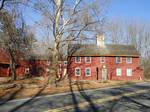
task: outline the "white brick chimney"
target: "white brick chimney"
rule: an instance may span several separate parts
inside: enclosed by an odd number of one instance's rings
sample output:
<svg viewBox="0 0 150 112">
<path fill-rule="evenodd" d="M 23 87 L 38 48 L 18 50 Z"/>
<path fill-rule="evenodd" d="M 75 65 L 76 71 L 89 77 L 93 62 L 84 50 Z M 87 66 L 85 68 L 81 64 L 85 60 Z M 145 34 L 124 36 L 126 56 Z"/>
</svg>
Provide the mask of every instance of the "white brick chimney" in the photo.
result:
<svg viewBox="0 0 150 112">
<path fill-rule="evenodd" d="M 103 34 L 99 35 L 96 35 L 96 42 L 97 46 L 104 47 L 105 45 L 105 41 L 104 43 L 105 38 Z"/>
</svg>

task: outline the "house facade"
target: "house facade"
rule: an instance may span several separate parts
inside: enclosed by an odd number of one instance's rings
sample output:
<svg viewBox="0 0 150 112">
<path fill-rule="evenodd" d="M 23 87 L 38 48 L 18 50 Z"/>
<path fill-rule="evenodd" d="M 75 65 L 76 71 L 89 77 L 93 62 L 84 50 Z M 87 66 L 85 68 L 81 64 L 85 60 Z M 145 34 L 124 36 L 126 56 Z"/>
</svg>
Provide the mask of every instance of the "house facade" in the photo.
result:
<svg viewBox="0 0 150 112">
<path fill-rule="evenodd" d="M 143 80 L 144 78 L 143 68 L 140 65 L 140 55 L 133 45 L 117 45 L 105 44 L 104 41 L 104 37 L 102 34 L 101 36 L 97 36 L 97 43 L 96 45 L 90 44 L 83 44 L 85 45 L 75 44 L 69 45 L 68 54 L 68 70 L 67 68 L 68 78 L 70 78 L 72 80 Z"/>
</svg>

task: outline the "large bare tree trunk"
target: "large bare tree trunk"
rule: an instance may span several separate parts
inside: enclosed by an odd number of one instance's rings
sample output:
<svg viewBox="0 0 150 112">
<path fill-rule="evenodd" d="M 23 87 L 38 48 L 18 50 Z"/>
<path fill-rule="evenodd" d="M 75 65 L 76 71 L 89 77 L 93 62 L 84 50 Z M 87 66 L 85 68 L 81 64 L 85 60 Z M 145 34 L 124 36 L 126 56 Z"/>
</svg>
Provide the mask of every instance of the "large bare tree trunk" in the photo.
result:
<svg viewBox="0 0 150 112">
<path fill-rule="evenodd" d="M 16 67 L 16 65 L 14 61 L 13 60 L 12 58 L 10 61 L 10 66 L 12 78 L 12 80 L 17 80 Z"/>
<path fill-rule="evenodd" d="M 62 4 L 62 0 L 55 0 L 56 8 L 55 17 L 53 25 L 53 34 L 55 39 L 54 43 L 55 41 L 54 45 L 53 56 L 53 61 L 52 65 L 53 73 L 51 74 L 53 74 L 52 78 L 52 82 L 55 82 L 56 87 L 57 85 L 57 78 L 56 80 L 57 76 L 56 78 L 57 74 L 57 66 L 59 58 L 59 45 L 61 38 L 61 36 L 59 34 L 59 22 L 61 14 Z"/>
<path fill-rule="evenodd" d="M 16 67 L 16 53 L 12 51 L 9 51 L 10 57 L 10 68 L 11 72 L 12 80 L 17 80 Z"/>
</svg>

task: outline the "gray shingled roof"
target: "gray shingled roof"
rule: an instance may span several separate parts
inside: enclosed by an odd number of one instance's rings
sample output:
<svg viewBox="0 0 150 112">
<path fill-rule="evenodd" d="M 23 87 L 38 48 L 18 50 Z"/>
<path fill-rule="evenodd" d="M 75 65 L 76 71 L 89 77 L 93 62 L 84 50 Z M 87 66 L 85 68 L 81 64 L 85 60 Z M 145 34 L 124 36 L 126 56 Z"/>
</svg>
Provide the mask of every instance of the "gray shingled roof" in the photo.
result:
<svg viewBox="0 0 150 112">
<path fill-rule="evenodd" d="M 106 43 L 104 47 L 102 47 L 92 44 L 71 44 L 69 45 L 68 46 L 68 56 L 138 56 L 140 55 L 134 46 L 130 45 L 119 45 L 107 44 Z"/>
</svg>

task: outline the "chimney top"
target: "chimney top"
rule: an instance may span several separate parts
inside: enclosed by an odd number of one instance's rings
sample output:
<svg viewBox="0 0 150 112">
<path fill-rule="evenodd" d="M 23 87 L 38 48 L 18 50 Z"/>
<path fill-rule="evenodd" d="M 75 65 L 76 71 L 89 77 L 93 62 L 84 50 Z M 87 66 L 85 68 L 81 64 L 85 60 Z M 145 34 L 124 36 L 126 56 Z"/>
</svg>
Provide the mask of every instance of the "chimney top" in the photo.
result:
<svg viewBox="0 0 150 112">
<path fill-rule="evenodd" d="M 105 38 L 103 34 L 99 34 L 101 35 L 96 35 L 96 44 L 101 47 L 104 47 L 105 44 L 104 41 Z"/>
</svg>

